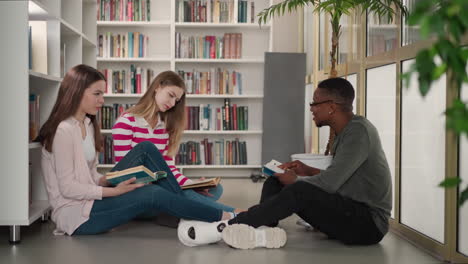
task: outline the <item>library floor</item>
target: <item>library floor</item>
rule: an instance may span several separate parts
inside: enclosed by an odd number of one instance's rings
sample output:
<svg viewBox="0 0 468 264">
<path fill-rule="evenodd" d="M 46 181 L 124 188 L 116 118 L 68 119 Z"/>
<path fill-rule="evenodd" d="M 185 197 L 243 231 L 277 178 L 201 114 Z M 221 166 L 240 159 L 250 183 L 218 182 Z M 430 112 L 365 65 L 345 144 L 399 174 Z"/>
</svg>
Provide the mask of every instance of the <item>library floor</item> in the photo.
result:
<svg viewBox="0 0 468 264">
<path fill-rule="evenodd" d="M 51 233 L 54 227 L 51 222 L 43 223 L 39 221 L 28 227 L 21 228 L 21 244 L 11 247 L 8 242 L 8 227 L 0 227 L 0 263 L 4 264 L 37 263 L 57 264 L 110 263 L 114 264 L 125 263 L 179 263 L 202 264 L 219 263 L 226 264 L 233 263 L 237 264 L 242 263 L 270 264 L 279 263 L 314 263 L 341 264 L 346 263 L 367 264 L 403 264 L 407 263 L 416 264 L 444 263 L 390 232 L 379 245 L 369 246 L 347 246 L 333 240 L 328 239 L 319 233 L 307 231 L 300 227 L 295 225 L 296 216 L 292 216 L 279 224 L 288 232 L 288 241 L 285 247 L 281 249 L 267 249 L 239 250 L 230 248 L 222 242 L 214 245 L 192 248 L 184 246 L 177 240 L 176 229 L 159 226 L 150 221 L 136 221 L 120 227 L 106 234 L 93 236 L 55 236 Z M 261 183 L 252 184 L 249 180 L 233 179 L 223 180 L 223 185 L 225 189 L 223 200 L 230 204 L 244 208 L 258 200 L 258 195 L 261 188 Z M 228 186 L 243 186 L 243 193 L 241 197 L 235 193 L 235 189 Z"/>
</svg>

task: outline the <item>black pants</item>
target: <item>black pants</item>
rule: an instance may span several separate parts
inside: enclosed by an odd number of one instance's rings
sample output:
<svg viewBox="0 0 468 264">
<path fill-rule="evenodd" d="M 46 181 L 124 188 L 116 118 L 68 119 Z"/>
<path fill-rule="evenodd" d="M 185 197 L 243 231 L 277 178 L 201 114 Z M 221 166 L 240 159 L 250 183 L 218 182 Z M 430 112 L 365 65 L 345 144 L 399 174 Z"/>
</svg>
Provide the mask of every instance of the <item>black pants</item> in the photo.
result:
<svg viewBox="0 0 468 264">
<path fill-rule="evenodd" d="M 241 213 L 235 218 L 229 221 L 230 224 L 237 223 L 241 223 L 256 227 L 264 225 L 273 226 L 277 224 L 279 220 L 283 219 L 295 213 L 310 224 L 315 228 L 332 238 L 337 239 L 346 244 L 363 245 L 368 245 L 378 243 L 384 236 L 376 226 L 373 220 L 370 208 L 366 205 L 341 196 L 338 194 L 331 194 L 314 185 L 300 181 L 287 186 L 282 185 L 275 177 L 269 177 L 264 184 L 260 204 L 254 206 L 248 209 L 248 211 Z"/>
</svg>

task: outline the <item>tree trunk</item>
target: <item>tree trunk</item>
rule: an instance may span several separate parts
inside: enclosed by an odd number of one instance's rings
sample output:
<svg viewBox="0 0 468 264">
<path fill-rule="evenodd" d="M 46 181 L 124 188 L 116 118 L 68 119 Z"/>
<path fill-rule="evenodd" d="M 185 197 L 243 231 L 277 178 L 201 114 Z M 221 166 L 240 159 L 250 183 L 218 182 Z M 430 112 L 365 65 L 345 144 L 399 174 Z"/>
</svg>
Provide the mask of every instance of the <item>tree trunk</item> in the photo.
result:
<svg viewBox="0 0 468 264">
<path fill-rule="evenodd" d="M 337 32 L 332 32 L 332 48 L 330 54 L 331 64 L 331 68 L 329 76 L 329 78 L 333 78 L 337 77 L 338 74 L 336 69 L 337 57 L 336 59 L 338 49 L 339 41 L 339 27 Z"/>
</svg>

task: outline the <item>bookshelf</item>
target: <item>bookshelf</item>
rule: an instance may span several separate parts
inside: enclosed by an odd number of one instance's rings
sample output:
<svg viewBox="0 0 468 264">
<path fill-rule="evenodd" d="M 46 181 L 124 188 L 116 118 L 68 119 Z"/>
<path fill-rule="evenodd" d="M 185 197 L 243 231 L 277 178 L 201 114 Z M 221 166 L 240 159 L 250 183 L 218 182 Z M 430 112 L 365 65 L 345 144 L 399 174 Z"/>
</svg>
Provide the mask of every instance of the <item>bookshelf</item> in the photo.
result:
<svg viewBox="0 0 468 264">
<path fill-rule="evenodd" d="M 149 0 L 151 12 L 149 21 L 97 21 L 97 35 L 109 32 L 120 34 L 128 32 L 139 32 L 149 36 L 147 57 L 135 58 L 96 57 L 98 69 L 109 69 L 116 70 L 129 69 L 131 64 L 137 67 L 148 68 L 154 70 L 154 76 L 165 70 L 182 71 L 194 71 L 206 72 L 214 68 L 238 72 L 242 73 L 242 82 L 243 90 L 242 94 L 187 94 L 187 106 L 197 106 L 201 104 L 209 104 L 216 108 L 223 105 L 224 99 L 229 98 L 231 103 L 248 107 L 249 130 L 230 130 L 224 131 L 202 130 L 185 130 L 182 141 L 201 141 L 205 138 L 212 140 L 222 139 L 231 140 L 238 138 L 247 143 L 247 165 L 180 165 L 176 166 L 188 177 L 208 176 L 240 177 L 249 177 L 253 170 L 261 169 L 262 119 L 264 52 L 269 52 L 273 50 L 273 30 L 272 23 L 260 26 L 255 22 L 251 24 L 249 14 L 246 22 L 229 22 L 225 23 L 203 22 L 184 22 L 179 20 L 177 13 L 179 0 L 173 1 L 165 1 Z M 191 58 L 177 58 L 176 53 L 176 32 L 185 35 L 191 35 L 204 36 L 208 35 L 221 36 L 226 33 L 242 33 L 242 57 L 237 59 L 228 58 L 209 59 Z M 141 94 L 119 94 L 113 93 L 105 95 L 106 105 L 136 103 Z M 255 14 L 272 4 L 273 0 L 248 0 L 249 11 L 253 1 Z M 113 164 L 100 164 L 99 169 L 106 170 L 112 168 Z M 104 129 L 102 134 L 111 136 L 111 129 Z M 232 4 L 238 3 L 238 0 L 232 0 Z"/>
<path fill-rule="evenodd" d="M 0 50 L 0 74 L 2 81 L 3 93 L 0 99 L 0 110 L 6 114 L 2 118 L 2 123 L 9 124 L 9 128 L 3 128 L 2 135 L 4 139 L 3 154 L 0 163 L 2 169 L 3 181 L 0 187 L 0 225 L 10 227 L 10 233 L 9 242 L 14 243 L 20 242 L 20 227 L 30 225 L 41 217 L 46 218 L 50 209 L 41 171 L 41 154 L 42 148 L 40 143 L 30 142 L 29 127 L 29 98 L 32 93 L 39 97 L 39 107 L 37 113 L 39 117 L 39 127 L 45 122 L 51 111 L 57 95 L 64 71 L 77 64 L 85 63 L 96 67 L 96 48 L 95 41 L 96 29 L 96 2 L 89 0 L 30 0 L 28 1 L 0 1 L 0 32 L 2 36 L 2 42 Z M 40 29 L 33 26 L 31 30 L 43 37 L 43 48 L 38 49 L 33 43 L 32 48 L 33 68 L 29 69 L 29 39 L 28 34 L 30 25 L 46 25 Z M 32 38 L 32 43 L 38 39 Z M 42 66 L 37 67 L 38 63 Z"/>
<path fill-rule="evenodd" d="M 189 135 L 241 135 L 258 134 L 262 134 L 262 130 L 244 130 L 246 131 L 238 130 L 227 130 L 223 131 L 211 130 L 188 130 L 184 131 L 184 134 Z M 111 129 L 102 129 L 101 132 L 103 134 L 110 134 L 112 133 Z"/>
</svg>

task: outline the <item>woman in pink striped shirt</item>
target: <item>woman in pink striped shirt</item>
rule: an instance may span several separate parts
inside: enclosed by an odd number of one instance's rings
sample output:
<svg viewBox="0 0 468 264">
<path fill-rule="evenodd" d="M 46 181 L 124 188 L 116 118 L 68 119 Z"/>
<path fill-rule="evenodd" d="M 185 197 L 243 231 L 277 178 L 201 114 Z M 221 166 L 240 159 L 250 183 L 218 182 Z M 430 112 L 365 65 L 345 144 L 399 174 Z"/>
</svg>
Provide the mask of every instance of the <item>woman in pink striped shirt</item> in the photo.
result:
<svg viewBox="0 0 468 264">
<path fill-rule="evenodd" d="M 127 110 L 124 114 L 119 117 L 112 129 L 115 159 L 117 163 L 134 147 L 141 142 L 146 141 L 150 141 L 159 149 L 164 160 L 164 164 L 160 164 L 161 167 L 168 166 L 172 174 L 177 180 L 180 186 L 191 183 L 192 181 L 179 172 L 175 165 L 174 159 L 185 124 L 185 84 L 183 80 L 179 75 L 172 71 L 166 71 L 157 75 L 145 93 L 136 105 Z M 185 197 L 195 200 L 210 206 L 230 212 L 238 212 L 242 211 L 216 202 L 222 194 L 222 186 L 218 184 L 218 187 L 198 193 L 192 190 L 184 190 L 183 193 Z"/>
<path fill-rule="evenodd" d="M 56 224 L 55 234 L 81 235 L 102 233 L 127 222 L 149 211 L 164 213 L 180 218 L 196 219 L 209 222 L 232 218 L 234 214 L 204 204 L 185 197 L 176 180 L 167 167 L 159 166 L 164 162 L 158 149 L 151 142 L 143 142 L 134 147 L 112 170 L 119 170 L 142 165 L 153 171 L 164 169 L 168 174 L 167 178 L 160 180 L 155 184 L 134 184 L 135 178 L 125 181 L 114 187 L 110 186 L 103 175 L 99 174 L 96 169 L 98 153 L 102 147 L 99 126 L 95 116 L 104 103 L 105 77 L 95 69 L 85 65 L 77 65 L 66 74 L 60 86 L 58 96 L 50 116 L 40 130 L 39 139 L 43 146 L 41 164 L 49 201 L 52 208 L 52 219 Z"/>
</svg>

